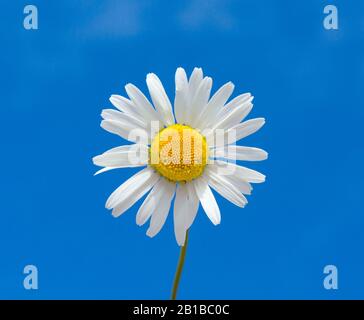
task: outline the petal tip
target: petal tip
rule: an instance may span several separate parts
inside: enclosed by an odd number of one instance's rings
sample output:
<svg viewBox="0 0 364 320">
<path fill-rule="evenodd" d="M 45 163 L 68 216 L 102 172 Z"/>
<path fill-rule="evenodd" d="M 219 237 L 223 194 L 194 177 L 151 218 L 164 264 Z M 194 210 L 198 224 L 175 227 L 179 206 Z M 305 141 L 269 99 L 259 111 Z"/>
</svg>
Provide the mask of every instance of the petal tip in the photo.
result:
<svg viewBox="0 0 364 320">
<path fill-rule="evenodd" d="M 155 237 L 154 236 L 154 235 L 149 228 L 146 233 L 147 236 L 151 238 Z"/>
<path fill-rule="evenodd" d="M 117 218 L 122 214 L 120 213 L 115 211 L 115 207 L 114 209 L 111 214 L 112 214 L 112 217 Z"/>
</svg>

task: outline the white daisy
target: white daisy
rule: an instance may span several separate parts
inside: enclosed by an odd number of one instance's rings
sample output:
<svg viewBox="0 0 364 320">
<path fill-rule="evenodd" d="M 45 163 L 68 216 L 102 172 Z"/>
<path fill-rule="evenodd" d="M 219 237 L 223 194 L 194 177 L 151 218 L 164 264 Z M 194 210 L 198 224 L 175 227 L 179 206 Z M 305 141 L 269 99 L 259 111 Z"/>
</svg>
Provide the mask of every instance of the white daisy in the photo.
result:
<svg viewBox="0 0 364 320">
<path fill-rule="evenodd" d="M 230 160 L 260 161 L 267 158 L 267 153 L 261 149 L 249 147 L 237 146 L 235 142 L 259 130 L 266 123 L 262 117 L 242 122 L 251 110 L 253 97 L 248 93 L 240 95 L 228 102 L 234 88 L 231 82 L 226 83 L 210 98 L 212 79 L 204 76 L 201 68 L 195 68 L 188 80 L 184 68 L 178 68 L 175 75 L 176 91 L 174 103 L 174 110 L 161 82 L 155 74 L 149 73 L 146 80 L 153 105 L 139 89 L 130 83 L 125 86 L 129 98 L 116 95 L 111 96 L 110 101 L 119 110 L 109 109 L 103 110 L 101 127 L 108 131 L 134 143 L 114 148 L 92 159 L 94 164 L 103 167 L 98 173 L 118 168 L 146 166 L 126 181 L 111 194 L 106 203 L 106 208 L 111 209 L 113 217 L 118 217 L 149 192 L 136 214 L 136 223 L 141 226 L 150 219 L 150 225 L 147 231 L 148 236 L 153 237 L 161 230 L 167 218 L 173 198 L 174 229 L 177 242 L 181 247 L 184 243 L 187 231 L 191 226 L 196 216 L 200 202 L 207 215 L 214 225 L 219 224 L 221 219 L 220 211 L 211 188 L 239 207 L 244 207 L 248 201 L 244 195 L 250 194 L 252 189 L 251 184 L 264 182 L 265 176 L 258 172 L 235 164 Z M 153 123 L 159 124 L 161 130 L 153 133 Z M 220 133 L 220 139 L 216 138 L 216 133 Z M 143 134 L 146 139 L 140 139 Z"/>
</svg>

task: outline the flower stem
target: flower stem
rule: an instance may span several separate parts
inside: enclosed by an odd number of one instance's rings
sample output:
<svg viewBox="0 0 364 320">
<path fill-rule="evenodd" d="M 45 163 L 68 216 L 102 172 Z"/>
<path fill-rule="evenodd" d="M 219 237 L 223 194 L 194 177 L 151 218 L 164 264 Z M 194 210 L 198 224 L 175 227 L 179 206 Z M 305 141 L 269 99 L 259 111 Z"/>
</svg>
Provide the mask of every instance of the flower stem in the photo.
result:
<svg viewBox="0 0 364 320">
<path fill-rule="evenodd" d="M 174 279 L 171 297 L 171 300 L 176 300 L 177 292 L 184 264 L 186 253 L 187 246 L 188 242 L 188 229 L 186 232 L 186 236 L 184 245 L 181 247 L 180 254 L 176 271 Z"/>
</svg>

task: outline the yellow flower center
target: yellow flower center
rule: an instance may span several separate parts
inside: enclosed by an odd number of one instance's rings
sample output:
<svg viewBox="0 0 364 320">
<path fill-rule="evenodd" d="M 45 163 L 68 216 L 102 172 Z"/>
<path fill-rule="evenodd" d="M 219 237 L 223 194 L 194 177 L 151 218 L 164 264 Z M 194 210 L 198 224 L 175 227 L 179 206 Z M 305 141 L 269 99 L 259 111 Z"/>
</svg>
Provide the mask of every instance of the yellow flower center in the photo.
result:
<svg viewBox="0 0 364 320">
<path fill-rule="evenodd" d="M 205 137 L 201 135 L 198 131 L 186 125 L 175 124 L 161 130 L 155 137 L 152 142 L 150 149 L 150 165 L 163 176 L 169 180 L 175 182 L 185 182 L 190 181 L 198 177 L 202 174 L 207 162 L 208 154 L 208 150 Z"/>
</svg>

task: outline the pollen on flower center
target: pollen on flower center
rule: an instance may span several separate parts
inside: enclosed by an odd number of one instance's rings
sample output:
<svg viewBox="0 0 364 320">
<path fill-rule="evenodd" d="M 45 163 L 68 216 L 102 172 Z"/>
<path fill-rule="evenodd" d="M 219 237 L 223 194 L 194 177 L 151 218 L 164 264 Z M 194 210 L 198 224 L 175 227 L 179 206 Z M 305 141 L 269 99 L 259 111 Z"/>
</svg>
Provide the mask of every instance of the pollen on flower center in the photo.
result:
<svg viewBox="0 0 364 320">
<path fill-rule="evenodd" d="M 207 154 L 208 150 L 205 137 L 201 135 L 198 131 L 186 125 L 175 124 L 161 130 L 155 137 L 152 142 L 150 149 L 150 165 L 162 175 L 169 180 L 176 182 L 185 182 L 190 181 L 198 177 L 202 174 L 207 162 Z"/>
</svg>

